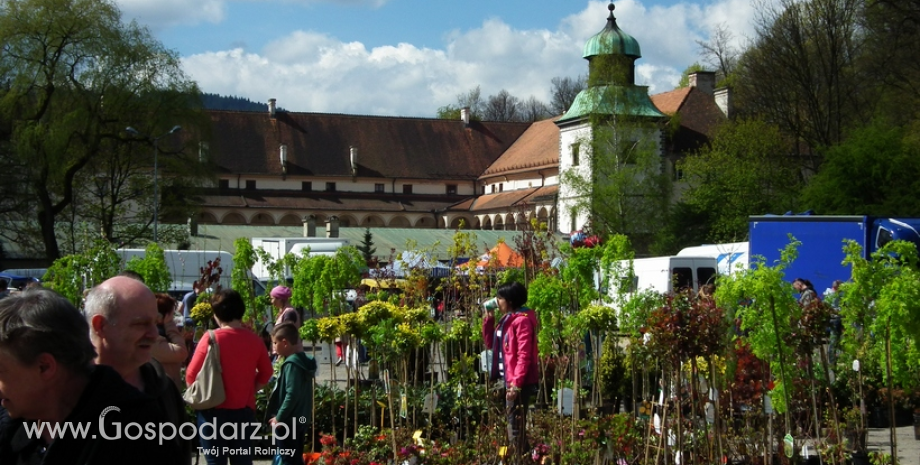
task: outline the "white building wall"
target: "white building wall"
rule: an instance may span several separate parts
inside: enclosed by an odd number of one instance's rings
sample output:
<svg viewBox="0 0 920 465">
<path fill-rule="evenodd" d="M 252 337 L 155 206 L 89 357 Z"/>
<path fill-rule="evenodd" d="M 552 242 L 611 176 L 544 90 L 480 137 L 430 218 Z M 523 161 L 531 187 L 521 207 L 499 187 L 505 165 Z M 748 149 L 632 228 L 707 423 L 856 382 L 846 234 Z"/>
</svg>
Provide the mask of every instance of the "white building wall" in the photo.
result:
<svg viewBox="0 0 920 465">
<path fill-rule="evenodd" d="M 580 125 L 567 127 L 560 130 L 560 179 L 569 173 L 577 175 L 584 179 L 589 179 L 591 174 L 590 166 L 591 148 L 591 138 L 592 132 L 589 122 Z M 572 212 L 585 194 L 590 195 L 590 192 L 577 192 L 567 183 L 559 179 L 558 215 L 557 232 L 570 233 L 573 227 L 579 229 L 586 225 L 590 216 L 588 211 L 582 211 Z M 579 166 L 573 166 L 573 148 L 577 143 L 579 148 Z"/>
</svg>

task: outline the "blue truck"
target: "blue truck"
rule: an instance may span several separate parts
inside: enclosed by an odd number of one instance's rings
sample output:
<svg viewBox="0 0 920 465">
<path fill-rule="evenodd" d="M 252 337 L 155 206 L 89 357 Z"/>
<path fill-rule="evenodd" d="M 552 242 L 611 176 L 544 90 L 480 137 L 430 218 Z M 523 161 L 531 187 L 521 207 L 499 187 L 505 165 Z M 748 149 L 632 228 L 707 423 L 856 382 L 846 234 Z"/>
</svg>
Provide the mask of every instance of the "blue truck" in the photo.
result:
<svg viewBox="0 0 920 465">
<path fill-rule="evenodd" d="M 869 258 L 871 254 L 893 240 L 902 240 L 911 242 L 920 247 L 920 218 L 886 218 L 862 216 L 784 215 L 780 216 L 753 216 L 749 218 L 749 256 L 752 263 L 758 255 L 766 258 L 766 264 L 772 266 L 780 257 L 780 251 L 790 243 L 789 234 L 802 243 L 798 248 L 798 257 L 785 272 L 787 280 L 802 278 L 810 280 L 819 296 L 837 280 L 847 281 L 850 277 L 850 269 L 841 264 L 845 257 L 843 250 L 845 240 L 853 240 L 863 247 L 863 258 Z"/>
</svg>

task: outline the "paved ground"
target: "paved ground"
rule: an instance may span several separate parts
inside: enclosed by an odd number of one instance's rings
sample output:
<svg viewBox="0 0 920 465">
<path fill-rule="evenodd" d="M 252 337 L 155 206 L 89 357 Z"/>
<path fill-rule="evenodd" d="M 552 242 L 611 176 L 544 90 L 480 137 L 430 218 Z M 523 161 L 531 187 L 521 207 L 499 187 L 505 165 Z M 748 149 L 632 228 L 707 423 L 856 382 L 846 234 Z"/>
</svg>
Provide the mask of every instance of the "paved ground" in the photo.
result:
<svg viewBox="0 0 920 465">
<path fill-rule="evenodd" d="M 914 439 L 914 426 L 896 427 L 897 434 L 896 440 L 900 465 L 920 465 L 920 440 Z M 889 429 L 870 429 L 868 437 L 868 443 L 870 450 L 877 450 L 891 454 L 891 442 Z"/>
</svg>

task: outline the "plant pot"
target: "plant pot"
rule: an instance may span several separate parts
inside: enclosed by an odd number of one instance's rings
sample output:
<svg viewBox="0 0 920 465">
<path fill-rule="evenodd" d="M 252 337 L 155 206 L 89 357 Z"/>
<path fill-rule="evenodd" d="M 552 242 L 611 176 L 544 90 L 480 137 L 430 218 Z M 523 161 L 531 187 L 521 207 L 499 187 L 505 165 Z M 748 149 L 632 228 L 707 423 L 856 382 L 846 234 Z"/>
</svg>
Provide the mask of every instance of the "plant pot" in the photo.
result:
<svg viewBox="0 0 920 465">
<path fill-rule="evenodd" d="M 854 451 L 862 451 L 867 449 L 867 431 L 865 430 L 860 431 L 852 430 L 848 430 L 844 433 L 847 446 L 847 450 Z"/>
<path fill-rule="evenodd" d="M 890 420 L 886 409 L 877 405 L 868 412 L 867 425 L 870 428 L 885 428 L 889 427 Z"/>
<path fill-rule="evenodd" d="M 854 452 L 851 457 L 850 461 L 852 465 L 870 465 L 870 461 L 868 453 L 862 452 Z"/>
</svg>

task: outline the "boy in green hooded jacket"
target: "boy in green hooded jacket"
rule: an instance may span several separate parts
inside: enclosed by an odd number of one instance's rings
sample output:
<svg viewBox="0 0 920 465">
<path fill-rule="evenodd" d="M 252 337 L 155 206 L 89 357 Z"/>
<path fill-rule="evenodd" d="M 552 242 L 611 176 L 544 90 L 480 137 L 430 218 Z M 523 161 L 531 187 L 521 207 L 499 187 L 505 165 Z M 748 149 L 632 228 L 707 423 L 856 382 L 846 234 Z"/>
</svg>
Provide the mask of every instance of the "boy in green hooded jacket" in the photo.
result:
<svg viewBox="0 0 920 465">
<path fill-rule="evenodd" d="M 274 465 L 303 464 L 304 437 L 308 426 L 312 423 L 313 391 L 313 381 L 317 368 L 315 360 L 304 353 L 298 330 L 292 323 L 284 323 L 274 327 L 272 334 L 273 349 L 280 356 L 285 358 L 280 368 L 277 380 L 270 397 L 267 411 L 271 417 L 269 421 L 275 440 L 273 445 L 279 449 L 273 461 Z"/>
</svg>

